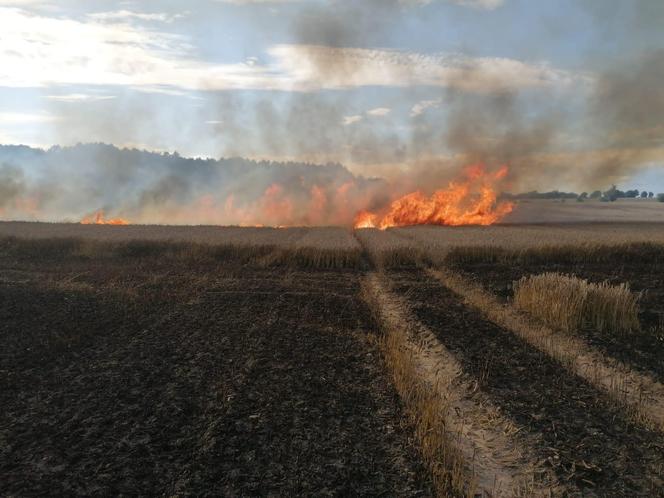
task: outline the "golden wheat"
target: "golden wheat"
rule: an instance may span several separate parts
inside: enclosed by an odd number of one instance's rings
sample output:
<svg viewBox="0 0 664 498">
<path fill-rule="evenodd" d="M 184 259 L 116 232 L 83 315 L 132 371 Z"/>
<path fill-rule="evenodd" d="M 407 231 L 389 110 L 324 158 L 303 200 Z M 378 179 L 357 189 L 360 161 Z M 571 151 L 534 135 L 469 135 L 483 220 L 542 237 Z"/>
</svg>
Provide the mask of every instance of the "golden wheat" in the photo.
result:
<svg viewBox="0 0 664 498">
<path fill-rule="evenodd" d="M 71 258 L 94 259 L 132 259 L 155 258 L 175 263 L 201 264 L 208 263 L 231 263 L 264 267 L 288 267 L 304 269 L 359 269 L 365 266 L 362 251 L 358 244 L 339 244 L 326 247 L 322 244 L 315 245 L 311 243 L 285 246 L 279 245 L 239 243 L 210 244 L 194 242 L 173 242 L 153 240 L 131 240 L 115 241 L 81 238 L 57 238 L 23 239 L 12 237 L 0 238 L 0 256 L 19 259 L 34 258 L 52 260 Z"/>
<path fill-rule="evenodd" d="M 516 307 L 541 319 L 550 326 L 557 327 L 572 333 L 587 324 L 600 332 L 614 333 L 623 333 L 639 330 L 638 309 L 638 296 L 631 292 L 627 283 L 614 286 L 607 283 L 593 283 L 571 276 L 554 273 L 547 273 L 539 275 L 525 277 L 514 284 L 514 303 Z"/>
<path fill-rule="evenodd" d="M 500 303 L 495 296 L 476 283 L 450 270 L 428 270 L 431 275 L 464 298 L 467 304 L 477 309 L 493 322 L 517 335 L 533 346 L 556 360 L 563 366 L 609 394 L 619 406 L 623 406 L 631 418 L 638 424 L 664 431 L 664 386 L 649 375 L 632 369 L 626 365 L 594 348 L 579 336 L 557 331 L 526 315 L 517 311 L 511 306 Z"/>
<path fill-rule="evenodd" d="M 508 225 L 448 227 L 422 226 L 394 229 L 395 234 L 409 239 L 422 248 L 428 248 L 433 254 L 442 255 L 452 248 L 468 246 L 481 247 L 492 246 L 518 250 L 548 246 L 608 246 L 642 242 L 664 244 L 664 225 L 660 223 L 576 223 L 574 224 L 525 225 Z"/>
<path fill-rule="evenodd" d="M 507 248 L 493 245 L 481 246 L 460 246 L 451 248 L 439 254 L 438 262 L 444 264 L 511 264 L 515 265 L 534 264 L 544 265 L 553 263 L 562 264 L 607 263 L 625 263 L 639 261 L 647 261 L 652 264 L 664 263 L 664 244 L 649 242 L 628 242 L 608 245 L 595 243 L 583 243 L 575 245 L 543 245 L 535 247 Z"/>
<path fill-rule="evenodd" d="M 372 262 L 377 268 L 392 269 L 417 266 L 426 263 L 429 259 L 425 249 L 412 240 L 399 235 L 396 231 L 392 230 L 383 231 L 375 229 L 363 229 L 355 231 L 355 236 L 366 250 Z"/>
</svg>

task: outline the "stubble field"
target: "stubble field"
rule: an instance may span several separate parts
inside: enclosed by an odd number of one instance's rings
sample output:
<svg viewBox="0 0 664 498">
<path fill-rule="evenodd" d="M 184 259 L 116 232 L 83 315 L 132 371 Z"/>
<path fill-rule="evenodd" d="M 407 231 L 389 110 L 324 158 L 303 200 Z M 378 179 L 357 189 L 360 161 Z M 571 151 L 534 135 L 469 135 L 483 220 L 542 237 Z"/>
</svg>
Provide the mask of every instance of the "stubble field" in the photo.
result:
<svg viewBox="0 0 664 498">
<path fill-rule="evenodd" d="M 213 228 L 209 227 L 121 227 L 0 223 L 0 405 L 0 495 L 431 496 L 663 496 L 664 476 L 664 225 L 655 223 L 535 225 L 451 228 L 419 227 L 387 230 Z M 551 273 L 567 276 L 557 293 L 538 294 L 519 279 Z M 542 304 L 528 309 L 526 297 Z"/>
</svg>

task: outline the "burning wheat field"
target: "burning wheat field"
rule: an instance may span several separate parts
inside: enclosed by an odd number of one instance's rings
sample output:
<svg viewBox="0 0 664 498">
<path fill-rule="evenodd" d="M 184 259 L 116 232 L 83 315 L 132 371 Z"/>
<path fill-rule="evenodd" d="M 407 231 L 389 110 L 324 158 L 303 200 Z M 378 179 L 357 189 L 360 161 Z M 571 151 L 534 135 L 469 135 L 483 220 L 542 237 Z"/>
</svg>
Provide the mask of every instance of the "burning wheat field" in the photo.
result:
<svg viewBox="0 0 664 498">
<path fill-rule="evenodd" d="M 516 0 L 234 0 L 115 2 L 111 0 L 0 2 L 0 496 L 119 496 L 664 497 L 664 80 L 664 4 L 658 0 L 580 0 L 538 4 Z"/>
</svg>

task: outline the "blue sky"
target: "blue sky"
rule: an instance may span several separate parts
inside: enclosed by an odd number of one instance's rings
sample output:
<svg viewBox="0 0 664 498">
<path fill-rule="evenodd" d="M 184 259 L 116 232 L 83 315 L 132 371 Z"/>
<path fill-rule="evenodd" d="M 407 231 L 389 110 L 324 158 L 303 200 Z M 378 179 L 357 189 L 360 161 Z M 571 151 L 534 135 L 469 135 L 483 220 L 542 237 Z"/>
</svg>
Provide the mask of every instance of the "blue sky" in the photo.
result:
<svg viewBox="0 0 664 498">
<path fill-rule="evenodd" d="M 642 123 L 613 103 L 622 97 L 598 102 L 605 75 L 664 47 L 664 3 L 659 0 L 560 0 L 555 2 L 522 0 L 208 0 L 76 1 L 0 0 L 0 143 L 23 143 L 42 147 L 97 141 L 198 156 L 234 155 L 344 163 L 356 173 L 393 177 L 424 168 L 450 169 L 470 159 L 514 163 L 514 189 L 539 188 L 581 189 L 602 188 L 612 183 L 664 191 L 664 128 L 656 122 L 664 113 L 664 105 L 655 94 L 653 113 Z M 461 129 L 474 136 L 458 138 Z M 641 92 L 647 101 L 651 85 Z"/>
</svg>

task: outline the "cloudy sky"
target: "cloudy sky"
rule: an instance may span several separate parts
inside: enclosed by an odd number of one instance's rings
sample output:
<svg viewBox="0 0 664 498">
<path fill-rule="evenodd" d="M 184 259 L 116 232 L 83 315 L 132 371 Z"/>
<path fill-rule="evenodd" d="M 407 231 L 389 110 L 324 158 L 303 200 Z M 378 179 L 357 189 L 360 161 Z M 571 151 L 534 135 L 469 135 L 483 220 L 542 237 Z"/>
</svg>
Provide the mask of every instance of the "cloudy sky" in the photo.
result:
<svg viewBox="0 0 664 498">
<path fill-rule="evenodd" d="M 93 141 L 179 152 L 191 156 L 240 156 L 346 163 L 355 173 L 393 177 L 407 171 L 446 167 L 456 159 L 513 162 L 520 173 L 519 188 L 602 188 L 612 183 L 664 191 L 664 34 L 664 3 L 660 0 L 357 0 L 202 0 L 80 1 L 0 0 L 0 143 L 47 147 Z"/>
</svg>

